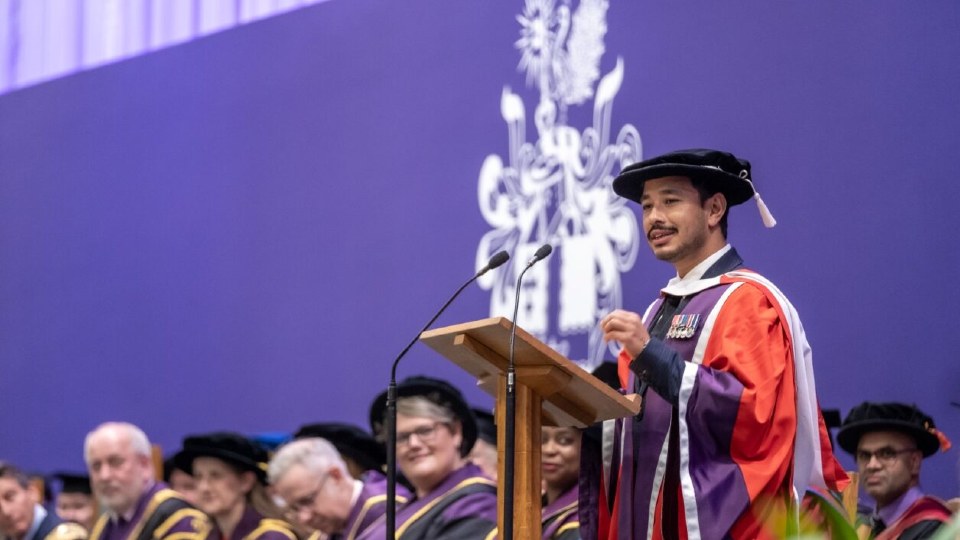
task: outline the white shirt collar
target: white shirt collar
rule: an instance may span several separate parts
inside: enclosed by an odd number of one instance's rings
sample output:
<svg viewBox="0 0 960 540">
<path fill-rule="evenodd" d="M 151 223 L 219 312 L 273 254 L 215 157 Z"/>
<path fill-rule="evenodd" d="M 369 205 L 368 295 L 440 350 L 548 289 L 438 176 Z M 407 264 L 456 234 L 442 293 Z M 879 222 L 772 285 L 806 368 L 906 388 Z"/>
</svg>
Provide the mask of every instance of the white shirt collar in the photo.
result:
<svg viewBox="0 0 960 540">
<path fill-rule="evenodd" d="M 363 486 L 363 482 L 355 479 L 354 482 L 354 486 L 353 493 L 351 499 L 350 507 L 353 508 L 356 504 L 360 497 Z"/>
<path fill-rule="evenodd" d="M 34 504 L 34 515 L 33 520 L 29 528 L 23 538 L 25 539 L 29 539 L 36 535 L 40 527 L 42 522 L 47 517 L 47 512 L 45 508 L 39 504 Z"/>
<path fill-rule="evenodd" d="M 723 247 L 699 263 L 682 278 L 678 275 L 671 279 L 665 288 L 671 289 L 684 286 L 701 279 L 704 273 L 724 255 L 731 249 L 730 244 L 725 244 Z"/>
</svg>

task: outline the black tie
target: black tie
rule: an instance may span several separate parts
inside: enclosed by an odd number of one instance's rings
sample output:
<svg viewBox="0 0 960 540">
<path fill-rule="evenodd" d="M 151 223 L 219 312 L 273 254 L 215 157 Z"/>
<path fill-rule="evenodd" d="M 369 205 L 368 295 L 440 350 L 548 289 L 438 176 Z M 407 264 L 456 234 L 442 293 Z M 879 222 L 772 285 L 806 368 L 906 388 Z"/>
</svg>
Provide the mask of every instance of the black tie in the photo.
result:
<svg viewBox="0 0 960 540">
<path fill-rule="evenodd" d="M 664 301 L 663 306 L 655 319 L 654 324 L 651 326 L 650 335 L 654 337 L 664 338 L 681 301 L 682 297 L 677 296 L 667 295 Z"/>
<path fill-rule="evenodd" d="M 884 531 L 886 529 L 886 525 L 878 516 L 874 520 L 873 525 L 871 529 L 871 538 L 874 538 Z"/>
<path fill-rule="evenodd" d="M 664 338 L 681 301 L 683 297 L 667 295 L 664 300 L 654 319 L 649 331 L 649 335 L 660 339 Z M 636 392 L 643 395 L 647 386 L 647 381 L 638 377 L 636 385 Z M 640 416 L 642 417 L 642 411 Z"/>
</svg>

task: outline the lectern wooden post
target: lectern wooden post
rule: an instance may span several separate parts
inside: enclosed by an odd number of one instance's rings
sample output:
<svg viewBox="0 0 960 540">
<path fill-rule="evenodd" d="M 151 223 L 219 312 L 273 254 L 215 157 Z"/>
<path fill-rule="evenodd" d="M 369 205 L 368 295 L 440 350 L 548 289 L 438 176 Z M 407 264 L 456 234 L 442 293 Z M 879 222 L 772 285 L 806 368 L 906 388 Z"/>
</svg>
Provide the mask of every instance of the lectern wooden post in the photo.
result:
<svg viewBox="0 0 960 540">
<path fill-rule="evenodd" d="M 584 428 L 600 421 L 638 414 L 640 407 L 639 395 L 623 396 L 518 326 L 516 334 L 514 361 L 516 372 L 516 435 L 514 493 L 514 529 L 516 538 L 532 539 L 541 537 L 540 430 L 542 424 Z M 479 385 L 496 398 L 496 421 L 499 441 L 504 440 L 506 378 L 512 322 L 507 318 L 495 317 L 423 332 L 420 340 L 477 378 Z M 499 465 L 498 500 L 503 501 L 503 447 L 498 447 Z M 502 530 L 504 508 L 500 506 L 498 524 Z"/>
<path fill-rule="evenodd" d="M 164 475 L 164 460 L 161 448 L 159 444 L 151 444 L 151 459 L 155 474 L 155 479 L 163 479 Z"/>
</svg>

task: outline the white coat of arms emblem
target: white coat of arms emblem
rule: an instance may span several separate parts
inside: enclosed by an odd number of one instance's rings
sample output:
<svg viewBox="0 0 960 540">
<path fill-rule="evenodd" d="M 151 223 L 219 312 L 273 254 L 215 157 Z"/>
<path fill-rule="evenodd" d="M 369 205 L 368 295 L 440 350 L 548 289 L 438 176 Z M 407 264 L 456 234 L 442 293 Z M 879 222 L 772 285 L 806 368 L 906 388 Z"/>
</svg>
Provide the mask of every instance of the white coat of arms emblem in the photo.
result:
<svg viewBox="0 0 960 540">
<path fill-rule="evenodd" d="M 532 268 L 525 276 L 518 321 L 521 326 L 588 369 L 599 363 L 607 354 L 596 322 L 606 313 L 621 306 L 621 274 L 634 266 L 639 245 L 639 231 L 635 215 L 611 189 L 612 178 L 621 168 L 642 158 L 642 142 L 636 127 L 625 123 L 612 140 L 611 112 L 622 82 L 625 64 L 619 56 L 612 70 L 601 76 L 601 60 L 605 47 L 607 0 L 581 0 L 575 9 L 567 0 L 526 0 L 523 11 L 517 18 L 521 26 L 516 46 L 522 54 L 518 69 L 526 74 L 526 83 L 540 90 L 533 112 L 537 141 L 526 140 L 527 109 L 522 97 L 505 86 L 501 96 L 501 113 L 509 136 L 509 156 L 487 155 L 479 173 L 478 196 L 481 213 L 491 228 L 479 241 L 477 263 L 482 266 L 492 254 L 502 249 L 515 255 L 505 266 L 480 278 L 480 286 L 491 291 L 490 316 L 512 316 L 516 278 L 525 263 L 539 246 L 548 241 L 555 247 L 554 257 Z M 593 123 L 581 129 L 567 124 L 568 111 L 592 103 Z"/>
</svg>

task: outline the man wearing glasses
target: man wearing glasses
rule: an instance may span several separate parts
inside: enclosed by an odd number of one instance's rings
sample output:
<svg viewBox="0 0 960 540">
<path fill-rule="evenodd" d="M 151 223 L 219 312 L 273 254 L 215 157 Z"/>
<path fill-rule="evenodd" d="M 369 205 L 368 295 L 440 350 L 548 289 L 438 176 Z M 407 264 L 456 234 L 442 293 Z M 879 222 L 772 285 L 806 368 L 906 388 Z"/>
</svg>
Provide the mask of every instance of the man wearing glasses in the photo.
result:
<svg viewBox="0 0 960 540">
<path fill-rule="evenodd" d="M 899 403 L 876 403 L 864 402 L 851 410 L 837 435 L 838 445 L 855 456 L 862 486 L 876 504 L 873 514 L 865 520 L 871 531 L 870 537 L 880 540 L 893 539 L 910 540 L 928 538 L 951 516 L 949 509 L 938 499 L 923 494 L 919 487 L 919 476 L 922 459 L 933 454 L 938 450 L 945 451 L 950 448 L 950 441 L 935 427 L 933 419 L 915 407 Z"/>
<path fill-rule="evenodd" d="M 370 470 L 364 473 L 359 480 L 352 477 L 344 461 L 333 445 L 325 439 L 311 437 L 296 440 L 280 448 L 269 464 L 268 476 L 277 493 L 285 502 L 290 518 L 331 538 L 350 540 L 355 538 L 386 512 L 386 478 L 378 471 Z M 407 500 L 408 493 L 402 486 L 397 485 L 397 502 L 401 503 Z"/>
</svg>

